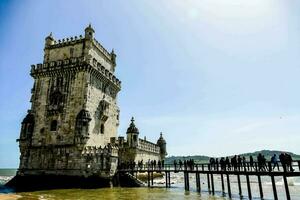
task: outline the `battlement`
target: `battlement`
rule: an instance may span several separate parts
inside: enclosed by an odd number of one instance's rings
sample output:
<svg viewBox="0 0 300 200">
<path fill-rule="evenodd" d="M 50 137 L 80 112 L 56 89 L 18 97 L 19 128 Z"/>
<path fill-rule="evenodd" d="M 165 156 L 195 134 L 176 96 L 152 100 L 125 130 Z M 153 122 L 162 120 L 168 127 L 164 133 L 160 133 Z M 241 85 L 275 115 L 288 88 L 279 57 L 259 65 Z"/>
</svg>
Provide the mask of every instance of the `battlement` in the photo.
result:
<svg viewBox="0 0 300 200">
<path fill-rule="evenodd" d="M 142 139 L 139 138 L 139 141 L 138 148 L 142 150 L 149 151 L 155 153 L 159 153 L 160 151 L 160 147 L 158 145 L 146 140 Z"/>
<path fill-rule="evenodd" d="M 40 63 L 35 65 L 31 65 L 31 74 L 33 77 L 38 76 L 49 76 L 54 73 L 61 73 L 68 70 L 72 69 L 72 71 L 81 70 L 86 70 L 96 74 L 109 80 L 120 89 L 121 87 L 121 82 L 116 76 L 97 61 L 94 58 L 92 65 L 91 65 L 84 61 L 83 57 L 75 57 L 69 59 L 53 61 L 44 63 Z"/>
<path fill-rule="evenodd" d="M 74 44 L 83 42 L 84 40 L 83 36 L 81 34 L 79 37 L 77 36 L 56 40 L 51 36 L 52 41 L 48 43 L 46 43 L 45 48 L 54 49 L 52 48 L 57 48 L 70 45 L 74 45 Z"/>
<path fill-rule="evenodd" d="M 105 155 L 118 156 L 118 151 L 119 149 L 117 145 L 113 145 L 109 144 L 103 147 L 99 146 L 101 147 L 91 146 L 86 146 L 82 152 L 82 156 Z"/>
<path fill-rule="evenodd" d="M 52 35 L 52 33 L 50 33 L 50 35 L 46 37 L 45 42 L 45 52 L 46 58 L 48 58 L 52 51 L 56 51 L 54 56 L 51 56 L 52 61 L 57 55 L 57 51 L 58 49 L 75 48 L 78 53 L 80 50 L 80 56 L 84 56 L 86 60 L 91 54 L 90 50 L 95 49 L 99 55 L 100 53 L 104 60 L 114 67 L 116 66 L 115 60 L 116 56 L 112 49 L 111 53 L 107 50 L 93 37 L 94 31 L 91 26 L 90 26 L 85 29 L 85 36 L 80 35 L 78 38 L 78 36 L 70 37 L 65 38 L 56 40 Z M 68 54 L 65 49 L 61 54 Z M 69 56 L 74 58 L 74 55 Z"/>
</svg>

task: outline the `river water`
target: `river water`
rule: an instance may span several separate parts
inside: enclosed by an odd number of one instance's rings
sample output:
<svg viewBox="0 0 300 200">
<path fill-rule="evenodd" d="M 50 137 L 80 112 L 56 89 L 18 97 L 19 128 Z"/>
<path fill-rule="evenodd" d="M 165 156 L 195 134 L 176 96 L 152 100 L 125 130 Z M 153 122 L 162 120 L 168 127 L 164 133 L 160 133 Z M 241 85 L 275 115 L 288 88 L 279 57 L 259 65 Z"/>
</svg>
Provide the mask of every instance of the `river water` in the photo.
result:
<svg viewBox="0 0 300 200">
<path fill-rule="evenodd" d="M 122 200 L 130 200 L 134 199 L 143 200 L 150 200 L 159 199 L 163 200 L 168 199 L 174 200 L 189 199 L 196 199 L 211 200 L 228 199 L 225 193 L 224 197 L 221 191 L 221 184 L 219 175 L 214 177 L 215 189 L 215 196 L 210 195 L 207 189 L 206 175 L 201 175 L 201 193 L 196 193 L 195 178 L 192 174 L 190 177 L 190 192 L 184 192 L 183 176 L 178 173 L 176 174 L 171 174 L 172 187 L 168 189 L 164 187 L 164 178 L 160 179 L 154 180 L 154 187 L 152 188 L 143 187 L 139 188 L 117 188 L 119 187 L 112 188 L 90 189 L 64 189 L 41 191 L 34 192 L 16 193 L 4 187 L 2 185 L 14 176 L 16 169 L 0 169 L 0 200 L 5 199 L 34 200 L 51 200 L 70 199 L 91 200 L 96 199 L 111 200 L 115 199 Z M 288 180 L 291 197 L 294 200 L 300 200 L 300 178 L 289 178 Z M 263 187 L 265 199 L 273 199 L 273 195 L 271 181 L 269 177 L 262 177 Z M 276 186 L 279 199 L 286 199 L 282 178 L 278 177 L 276 179 Z M 251 177 L 251 187 L 253 199 L 260 199 L 257 181 L 257 177 Z M 231 175 L 230 180 L 233 199 L 239 199 L 237 183 L 237 178 Z M 241 176 L 243 199 L 248 199 L 247 189 L 245 177 Z M 227 185 L 225 178 L 225 189 Z"/>
</svg>

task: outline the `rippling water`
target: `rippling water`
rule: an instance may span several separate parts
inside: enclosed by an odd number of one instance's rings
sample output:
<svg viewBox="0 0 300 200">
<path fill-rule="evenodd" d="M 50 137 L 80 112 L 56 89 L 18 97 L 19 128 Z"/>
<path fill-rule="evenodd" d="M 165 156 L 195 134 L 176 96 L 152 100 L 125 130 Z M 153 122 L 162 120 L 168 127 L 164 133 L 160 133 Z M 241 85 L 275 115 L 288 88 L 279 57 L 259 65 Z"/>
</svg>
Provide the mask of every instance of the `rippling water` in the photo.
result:
<svg viewBox="0 0 300 200">
<path fill-rule="evenodd" d="M 63 189 L 32 192 L 18 193 L 17 194 L 4 188 L 0 188 L 0 199 L 39 200 L 80 199 L 85 200 L 102 199 L 106 200 L 117 199 L 124 200 L 139 199 L 143 200 L 162 199 L 160 200 L 169 199 L 175 200 L 184 199 L 207 199 L 211 200 L 228 199 L 221 193 L 221 184 L 219 176 L 215 176 L 214 180 L 216 193 L 215 196 L 211 196 L 207 190 L 206 176 L 201 174 L 201 187 L 202 191 L 201 194 L 196 192 L 195 183 L 195 178 L 192 174 L 190 177 L 190 192 L 185 192 L 183 185 L 183 177 L 179 174 L 171 174 L 172 188 L 164 189 L 164 179 L 159 179 L 155 180 L 155 188 L 118 188 L 84 189 Z M 292 199 L 300 200 L 300 178 L 288 178 L 289 186 Z M 265 199 L 273 199 L 272 186 L 269 177 L 262 177 Z M 8 170 L 0 169 L 0 185 L 8 181 L 15 174 L 15 170 Z M 279 199 L 285 199 L 285 192 L 282 180 L 282 178 L 278 177 L 276 179 L 276 185 Z M 251 186 L 253 199 L 259 199 L 259 193 L 257 181 L 256 177 L 251 177 Z M 230 176 L 233 199 L 239 199 L 236 176 Z M 241 176 L 243 194 L 245 199 L 247 199 L 247 189 L 245 179 L 245 177 Z"/>
</svg>

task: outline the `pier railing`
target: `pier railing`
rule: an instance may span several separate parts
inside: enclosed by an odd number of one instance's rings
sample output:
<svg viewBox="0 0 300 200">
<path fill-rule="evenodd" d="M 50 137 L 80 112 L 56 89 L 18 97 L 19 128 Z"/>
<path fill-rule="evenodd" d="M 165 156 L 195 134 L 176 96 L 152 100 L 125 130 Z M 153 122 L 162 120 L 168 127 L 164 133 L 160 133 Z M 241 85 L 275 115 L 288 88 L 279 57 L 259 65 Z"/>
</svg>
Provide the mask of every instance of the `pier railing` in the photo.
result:
<svg viewBox="0 0 300 200">
<path fill-rule="evenodd" d="M 295 160 L 290 163 L 285 163 L 277 162 L 277 164 L 269 162 L 264 163 L 260 162 L 256 162 L 228 163 L 224 164 L 216 163 L 212 164 L 208 163 L 198 164 L 185 163 L 179 164 L 163 164 L 165 165 L 149 163 L 136 165 L 131 163 L 125 165 L 121 165 L 117 168 L 119 173 L 124 173 L 124 172 L 133 174 L 142 173 L 148 173 L 148 188 L 153 184 L 153 173 L 165 173 L 165 181 L 166 187 L 171 187 L 171 178 L 170 173 L 184 173 L 184 180 L 185 190 L 189 190 L 190 186 L 189 174 L 195 174 L 196 180 L 196 187 L 198 192 L 201 192 L 200 174 L 207 174 L 207 185 L 209 193 L 215 194 L 214 183 L 214 175 L 221 176 L 222 191 L 224 195 L 227 194 L 229 198 L 231 198 L 231 188 L 230 175 L 237 176 L 237 179 L 239 194 L 242 198 L 242 193 L 240 176 L 245 176 L 247 184 L 248 198 L 252 199 L 250 180 L 249 176 L 256 176 L 258 181 L 259 190 L 261 199 L 264 198 L 261 176 L 270 176 L 272 183 L 272 187 L 275 200 L 278 199 L 277 191 L 274 176 L 282 176 L 284 181 L 284 185 L 286 193 L 286 199 L 291 200 L 290 196 L 287 177 L 300 176 L 300 160 Z M 224 182 L 225 176 L 227 181 L 227 193 L 225 191 L 225 186 Z"/>
</svg>

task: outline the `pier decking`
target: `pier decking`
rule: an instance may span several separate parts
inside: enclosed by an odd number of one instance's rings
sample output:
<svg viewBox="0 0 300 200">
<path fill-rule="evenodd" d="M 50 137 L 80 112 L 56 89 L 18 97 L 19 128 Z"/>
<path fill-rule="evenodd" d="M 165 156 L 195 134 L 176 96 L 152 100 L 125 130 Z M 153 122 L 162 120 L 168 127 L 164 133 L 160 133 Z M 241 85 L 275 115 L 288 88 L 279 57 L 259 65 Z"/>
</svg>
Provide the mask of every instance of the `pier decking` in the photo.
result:
<svg viewBox="0 0 300 200">
<path fill-rule="evenodd" d="M 129 173 L 133 174 L 142 173 L 148 173 L 148 178 L 147 183 L 149 187 L 153 186 L 153 173 L 165 173 L 165 184 L 166 188 L 171 187 L 171 178 L 170 173 L 183 173 L 184 177 L 184 182 L 185 190 L 189 191 L 190 187 L 190 174 L 194 174 L 196 178 L 196 183 L 197 192 L 201 192 L 200 174 L 205 174 L 207 177 L 207 184 L 208 190 L 211 194 L 215 195 L 215 189 L 214 176 L 221 176 L 221 185 L 223 194 L 230 198 L 232 197 L 230 175 L 236 176 L 239 192 L 239 194 L 242 198 L 241 176 L 246 176 L 248 198 L 252 200 L 252 194 L 250 180 L 250 176 L 255 176 L 257 177 L 260 195 L 260 198 L 263 199 L 264 195 L 262 183 L 261 178 L 263 176 L 269 176 L 271 179 L 274 198 L 276 200 L 278 200 L 277 189 L 276 190 L 275 177 L 280 176 L 283 178 L 286 196 L 287 200 L 291 200 L 287 178 L 288 177 L 293 177 L 300 176 L 300 160 L 292 161 L 292 166 L 283 165 L 278 161 L 279 168 L 273 168 L 273 164 L 270 162 L 266 163 L 266 165 L 262 166 L 257 162 L 249 163 L 251 162 L 246 162 L 236 166 L 226 166 L 221 168 L 220 164 L 205 164 L 181 165 L 168 165 L 154 166 L 148 165 L 123 167 L 118 169 L 118 173 Z M 227 181 L 227 193 L 225 190 L 225 177 Z"/>
</svg>

